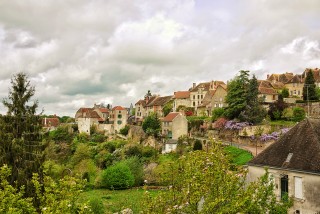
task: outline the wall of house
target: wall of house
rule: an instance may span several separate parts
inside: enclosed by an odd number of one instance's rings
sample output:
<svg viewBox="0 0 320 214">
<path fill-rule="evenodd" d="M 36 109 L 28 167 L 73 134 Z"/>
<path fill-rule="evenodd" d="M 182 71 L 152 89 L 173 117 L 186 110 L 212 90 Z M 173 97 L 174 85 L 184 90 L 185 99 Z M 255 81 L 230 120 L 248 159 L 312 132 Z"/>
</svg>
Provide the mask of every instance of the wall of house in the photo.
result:
<svg viewBox="0 0 320 214">
<path fill-rule="evenodd" d="M 181 136 L 183 135 L 187 135 L 188 133 L 188 122 L 185 116 L 179 115 L 175 117 L 172 122 L 172 139 L 177 139 Z"/>
<path fill-rule="evenodd" d="M 289 96 L 291 97 L 295 96 L 297 97 L 301 97 L 299 98 L 303 97 L 303 89 L 304 83 L 287 83 L 286 85 L 285 83 L 285 87 L 289 90 Z"/>
<path fill-rule="evenodd" d="M 112 124 L 99 124 L 98 126 L 98 130 L 104 132 L 106 134 L 114 134 L 114 125 Z"/>
<path fill-rule="evenodd" d="M 173 151 L 176 151 L 177 145 L 176 143 L 166 143 L 163 150 L 162 149 L 162 153 L 169 153 Z"/>
<path fill-rule="evenodd" d="M 195 108 L 196 110 L 198 106 L 202 104 L 201 103 L 203 99 L 208 91 L 204 90 L 204 89 L 200 87 L 199 86 L 198 91 L 194 92 L 190 92 L 190 106 Z"/>
<path fill-rule="evenodd" d="M 114 116 L 113 121 L 114 119 L 114 131 L 119 132 L 120 130 L 120 129 L 124 128 L 127 123 L 127 111 L 125 110 L 114 110 L 113 114 Z"/>
<path fill-rule="evenodd" d="M 90 127 L 93 125 L 97 125 L 98 127 L 98 123 L 99 124 L 97 119 L 93 118 L 78 118 L 77 124 L 78 122 L 78 127 L 79 133 L 88 133 L 86 134 L 90 135 Z"/>
<path fill-rule="evenodd" d="M 162 129 L 162 134 L 166 136 L 167 136 L 169 132 L 172 132 L 172 122 L 162 122 L 162 127 L 161 125 Z"/>
<path fill-rule="evenodd" d="M 264 102 L 268 103 L 272 103 L 278 100 L 278 95 L 264 94 L 259 94 L 258 96 L 259 98 L 263 98 Z"/>
<path fill-rule="evenodd" d="M 143 120 L 143 119 L 146 115 L 146 109 L 140 104 L 136 105 L 135 106 L 135 114 L 136 122 L 139 121 Z"/>
<path fill-rule="evenodd" d="M 274 191 L 276 195 L 278 200 L 280 200 L 281 192 L 281 177 L 284 175 L 288 175 L 288 191 L 289 197 L 293 195 L 294 201 L 294 205 L 290 209 L 288 213 L 294 213 L 294 211 L 299 210 L 301 214 L 310 213 L 315 213 L 320 212 L 320 174 L 313 174 L 284 170 L 269 168 L 268 170 L 271 176 L 274 180 L 275 187 Z M 265 173 L 264 167 L 252 166 L 248 166 L 249 173 L 248 171 L 247 181 L 250 182 L 255 181 Z M 295 177 L 298 177 L 302 179 L 302 198 L 295 197 L 296 192 L 295 187 Z"/>
<path fill-rule="evenodd" d="M 174 99 L 173 106 L 173 112 L 176 112 L 176 109 L 180 106 L 192 107 L 191 105 L 190 98 L 187 98 L 183 99 Z"/>
<path fill-rule="evenodd" d="M 212 100 L 211 104 L 212 110 L 216 108 L 226 107 L 227 105 L 225 101 L 225 97 L 227 96 L 227 91 L 224 89 L 220 87 L 217 87 L 217 88 L 212 98 Z"/>
</svg>

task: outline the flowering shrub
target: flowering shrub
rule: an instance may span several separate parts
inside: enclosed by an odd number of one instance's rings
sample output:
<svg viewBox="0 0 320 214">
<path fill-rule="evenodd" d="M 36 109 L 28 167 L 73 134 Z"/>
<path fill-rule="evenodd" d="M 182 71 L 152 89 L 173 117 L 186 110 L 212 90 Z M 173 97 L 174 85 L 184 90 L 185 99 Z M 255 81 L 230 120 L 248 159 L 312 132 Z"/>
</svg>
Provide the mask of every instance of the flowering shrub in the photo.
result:
<svg viewBox="0 0 320 214">
<path fill-rule="evenodd" d="M 227 121 L 225 125 L 225 129 L 236 130 L 240 130 L 247 126 L 252 125 L 251 123 L 245 122 L 237 122 L 230 120 L 232 121 Z"/>
<path fill-rule="evenodd" d="M 220 118 L 216 120 L 213 125 L 213 128 L 217 129 L 221 129 L 224 128 L 227 121 L 225 118 Z"/>
<path fill-rule="evenodd" d="M 285 133 L 289 131 L 291 129 L 287 128 L 283 128 L 285 129 L 282 129 L 278 132 L 274 132 L 270 134 L 265 134 L 261 135 L 260 140 L 260 141 L 265 142 L 272 140 L 275 140 L 279 139 L 280 136 Z"/>
</svg>

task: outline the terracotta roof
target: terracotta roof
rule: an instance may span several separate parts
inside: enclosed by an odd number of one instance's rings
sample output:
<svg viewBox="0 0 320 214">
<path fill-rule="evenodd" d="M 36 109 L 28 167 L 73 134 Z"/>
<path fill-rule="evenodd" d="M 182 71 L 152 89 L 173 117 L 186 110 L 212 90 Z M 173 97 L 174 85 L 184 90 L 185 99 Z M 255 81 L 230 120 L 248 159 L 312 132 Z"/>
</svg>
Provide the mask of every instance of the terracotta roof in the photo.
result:
<svg viewBox="0 0 320 214">
<path fill-rule="evenodd" d="M 109 111 L 109 109 L 107 108 L 99 108 L 100 112 L 104 113 L 108 113 Z"/>
<path fill-rule="evenodd" d="M 203 90 L 208 91 L 210 87 L 210 82 L 203 82 L 205 83 L 200 83 L 195 87 L 190 89 L 190 92 L 197 92 L 199 88 L 203 88 Z"/>
<path fill-rule="evenodd" d="M 180 114 L 179 112 L 172 112 L 170 113 L 165 117 L 161 120 L 164 122 L 172 122 L 174 118 Z"/>
<path fill-rule="evenodd" d="M 140 100 L 134 105 L 142 105 L 144 107 L 146 105 L 146 101 L 144 100 Z"/>
<path fill-rule="evenodd" d="M 56 117 L 54 118 L 44 118 L 42 119 L 42 123 L 43 127 L 57 127 L 60 123 L 59 119 Z"/>
<path fill-rule="evenodd" d="M 259 83 L 258 90 L 260 94 L 268 94 L 272 95 L 277 94 L 277 92 L 272 86 L 271 82 L 270 82 L 266 80 L 258 80 L 258 85 Z"/>
<path fill-rule="evenodd" d="M 113 112 L 115 110 L 121 111 L 122 110 L 126 110 L 126 109 L 120 106 L 116 106 L 112 108 Z"/>
<path fill-rule="evenodd" d="M 285 84 L 286 83 L 294 76 L 293 73 L 289 72 L 285 72 L 287 73 L 279 74 L 272 74 L 266 79 L 269 81 L 275 81 L 280 82 Z"/>
<path fill-rule="evenodd" d="M 302 75 L 296 74 L 297 75 L 293 76 L 294 77 L 290 79 L 287 83 L 302 83 L 303 81 Z"/>
<path fill-rule="evenodd" d="M 315 81 L 316 82 L 320 82 L 320 69 L 317 68 L 313 69 L 308 68 L 306 69 L 305 70 L 302 75 L 303 79 L 303 83 L 305 81 L 307 74 L 307 73 L 311 71 L 313 74 Z"/>
<path fill-rule="evenodd" d="M 252 165 L 267 166 L 281 168 L 290 170 L 297 170 L 309 172 L 320 173 L 320 119 L 310 119 L 310 118 L 302 121 L 296 125 L 290 130 L 286 133 L 281 136 L 275 143 L 271 145 L 261 153 L 249 162 L 248 165 Z"/>
<path fill-rule="evenodd" d="M 79 113 L 77 112 L 83 113 L 92 111 L 92 108 L 81 108 L 76 112 Z"/>
<path fill-rule="evenodd" d="M 173 96 L 166 96 L 162 97 L 155 97 L 157 98 L 147 104 L 146 106 L 162 106 L 164 105 L 171 100 Z"/>
<path fill-rule="evenodd" d="M 183 99 L 191 97 L 190 96 L 190 91 L 176 91 L 178 92 L 174 92 L 174 98 L 177 99 Z"/>
</svg>

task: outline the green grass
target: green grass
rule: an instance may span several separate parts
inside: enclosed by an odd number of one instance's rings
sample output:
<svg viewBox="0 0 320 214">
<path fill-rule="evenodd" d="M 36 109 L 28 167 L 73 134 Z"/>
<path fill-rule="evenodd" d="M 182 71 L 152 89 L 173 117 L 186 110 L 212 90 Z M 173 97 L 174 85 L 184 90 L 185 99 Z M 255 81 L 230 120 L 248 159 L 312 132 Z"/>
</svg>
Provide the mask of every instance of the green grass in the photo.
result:
<svg viewBox="0 0 320 214">
<path fill-rule="evenodd" d="M 291 127 L 295 125 L 297 123 L 293 121 L 275 120 L 277 121 L 270 121 L 270 125 L 277 126 Z"/>
<path fill-rule="evenodd" d="M 226 154 L 229 154 L 231 158 L 231 162 L 236 165 L 243 165 L 245 164 L 253 158 L 252 154 L 249 152 L 245 150 L 237 148 L 237 147 L 232 146 L 228 146 L 223 149 L 228 153 Z"/>
<path fill-rule="evenodd" d="M 140 188 L 139 189 L 117 190 L 112 191 L 112 190 L 101 189 L 91 190 L 87 191 L 82 194 L 81 201 L 85 202 L 90 200 L 90 198 L 95 197 L 101 198 L 103 202 L 106 212 L 107 213 L 112 213 L 119 212 L 125 208 L 129 208 L 133 210 L 133 213 L 139 213 L 140 210 L 141 212 L 141 204 L 140 204 L 144 196 L 144 190 Z M 151 195 L 155 196 L 159 190 L 148 190 Z"/>
</svg>

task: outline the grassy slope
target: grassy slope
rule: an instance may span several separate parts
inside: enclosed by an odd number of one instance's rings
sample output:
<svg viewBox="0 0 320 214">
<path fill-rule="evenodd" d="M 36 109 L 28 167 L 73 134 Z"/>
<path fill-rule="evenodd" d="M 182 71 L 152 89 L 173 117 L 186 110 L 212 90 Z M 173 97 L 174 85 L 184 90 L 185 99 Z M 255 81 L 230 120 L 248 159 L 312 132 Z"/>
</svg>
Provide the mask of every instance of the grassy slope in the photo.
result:
<svg viewBox="0 0 320 214">
<path fill-rule="evenodd" d="M 230 153 L 232 163 L 236 165 L 243 165 L 245 164 L 253 158 L 252 154 L 249 152 L 245 150 L 237 148 L 238 147 L 231 146 L 227 146 L 226 148 L 225 146 L 225 150 L 229 155 Z"/>
</svg>

